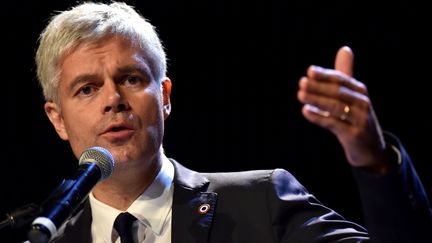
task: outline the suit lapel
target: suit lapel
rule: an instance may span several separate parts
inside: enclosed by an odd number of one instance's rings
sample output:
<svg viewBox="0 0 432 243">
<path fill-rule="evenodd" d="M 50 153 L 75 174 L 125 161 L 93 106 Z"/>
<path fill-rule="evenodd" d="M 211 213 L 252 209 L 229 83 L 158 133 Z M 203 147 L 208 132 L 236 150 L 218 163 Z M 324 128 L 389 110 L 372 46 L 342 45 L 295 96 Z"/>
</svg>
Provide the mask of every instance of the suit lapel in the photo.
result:
<svg viewBox="0 0 432 243">
<path fill-rule="evenodd" d="M 172 243 L 182 243 L 186 242 L 191 243 L 207 243 L 209 238 L 209 232 L 213 219 L 217 198 L 217 194 L 213 192 L 206 192 L 209 182 L 203 175 L 188 169 L 182 166 L 173 160 L 171 160 L 175 166 L 174 189 L 172 212 Z"/>
<path fill-rule="evenodd" d="M 82 209 L 77 209 L 78 213 L 69 220 L 66 226 L 63 234 L 53 241 L 55 243 L 78 243 L 76 242 L 84 243 L 91 242 L 91 224 L 92 218 L 91 213 L 90 204 L 88 199 L 82 203 Z"/>
</svg>

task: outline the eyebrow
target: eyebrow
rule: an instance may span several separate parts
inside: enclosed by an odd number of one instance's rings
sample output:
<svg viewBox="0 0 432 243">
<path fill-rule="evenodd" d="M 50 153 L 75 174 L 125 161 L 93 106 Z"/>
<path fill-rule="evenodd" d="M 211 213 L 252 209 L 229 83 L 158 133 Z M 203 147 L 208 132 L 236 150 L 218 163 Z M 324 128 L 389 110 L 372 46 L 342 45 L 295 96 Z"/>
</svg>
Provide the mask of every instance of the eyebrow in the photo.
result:
<svg viewBox="0 0 432 243">
<path fill-rule="evenodd" d="M 146 65 L 134 64 L 132 65 L 126 65 L 118 68 L 117 71 L 117 72 L 121 74 L 128 73 L 138 72 L 145 76 L 150 80 L 152 79 L 152 75 L 150 70 L 148 66 Z"/>
<path fill-rule="evenodd" d="M 93 80 L 97 80 L 99 76 L 95 74 L 81 74 L 74 78 L 72 82 L 68 85 L 68 91 L 73 91 L 75 87 L 81 83 L 88 82 L 86 81 Z"/>
</svg>

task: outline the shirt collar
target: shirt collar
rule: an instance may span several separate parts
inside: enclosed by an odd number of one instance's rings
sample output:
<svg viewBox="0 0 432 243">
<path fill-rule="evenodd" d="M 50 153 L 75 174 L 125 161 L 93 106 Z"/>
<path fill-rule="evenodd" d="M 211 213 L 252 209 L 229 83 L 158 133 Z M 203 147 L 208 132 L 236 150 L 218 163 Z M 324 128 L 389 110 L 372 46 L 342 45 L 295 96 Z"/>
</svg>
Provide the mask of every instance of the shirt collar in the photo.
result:
<svg viewBox="0 0 432 243">
<path fill-rule="evenodd" d="M 152 229 L 155 234 L 160 235 L 166 219 L 171 211 L 173 194 L 173 187 L 174 167 L 170 161 L 163 155 L 163 160 L 162 167 L 160 171 L 153 182 L 144 193 L 137 198 L 127 210 L 129 212 L 133 215 L 141 222 Z"/>
<path fill-rule="evenodd" d="M 148 227 L 157 235 L 161 234 L 166 219 L 171 212 L 173 192 L 173 188 L 174 168 L 171 162 L 164 156 L 162 156 L 162 166 L 158 174 L 151 185 L 138 197 L 126 211 L 127 211 L 133 215 L 143 224 Z M 112 228 L 116 217 L 122 212 L 99 201 L 90 193 L 89 198 L 92 210 L 93 226 L 96 232 L 99 232 L 107 242 L 111 241 Z"/>
</svg>

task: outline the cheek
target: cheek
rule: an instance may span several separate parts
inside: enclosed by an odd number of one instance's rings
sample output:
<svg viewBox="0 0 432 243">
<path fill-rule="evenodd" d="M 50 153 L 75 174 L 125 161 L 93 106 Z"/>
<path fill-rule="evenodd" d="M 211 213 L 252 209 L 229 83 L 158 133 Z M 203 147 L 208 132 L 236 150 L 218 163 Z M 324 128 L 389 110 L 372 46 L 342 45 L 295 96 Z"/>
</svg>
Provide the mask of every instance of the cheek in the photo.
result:
<svg viewBox="0 0 432 243">
<path fill-rule="evenodd" d="M 156 86 L 157 87 L 152 87 L 147 89 L 143 92 L 143 96 L 139 102 L 135 102 L 135 104 L 140 104 L 140 112 L 142 117 L 146 120 L 152 123 L 159 123 L 162 118 L 163 121 L 163 114 L 162 97 L 159 92 L 159 88 Z"/>
<path fill-rule="evenodd" d="M 139 111 L 140 121 L 142 126 L 146 132 L 147 136 L 151 137 L 151 140 L 157 141 L 162 139 L 164 127 L 164 120 L 163 116 L 162 103 L 160 97 L 152 93 L 148 94 L 144 93 L 146 95 L 139 102 L 135 102 L 135 104 L 141 104 L 136 108 L 140 110 Z"/>
<path fill-rule="evenodd" d="M 140 114 L 142 121 L 143 122 L 145 126 L 150 127 L 155 126 L 159 127 L 163 118 L 162 112 L 157 101 L 156 100 L 152 100 L 151 102 L 146 103 L 140 107 Z"/>
<path fill-rule="evenodd" d="M 69 140 L 72 146 L 74 146 L 78 144 L 83 143 L 88 140 L 92 136 L 94 131 L 97 129 L 92 125 L 96 119 L 89 114 L 96 114 L 88 111 L 82 112 L 70 112 L 65 114 L 64 118 L 65 128 L 68 134 Z"/>
</svg>

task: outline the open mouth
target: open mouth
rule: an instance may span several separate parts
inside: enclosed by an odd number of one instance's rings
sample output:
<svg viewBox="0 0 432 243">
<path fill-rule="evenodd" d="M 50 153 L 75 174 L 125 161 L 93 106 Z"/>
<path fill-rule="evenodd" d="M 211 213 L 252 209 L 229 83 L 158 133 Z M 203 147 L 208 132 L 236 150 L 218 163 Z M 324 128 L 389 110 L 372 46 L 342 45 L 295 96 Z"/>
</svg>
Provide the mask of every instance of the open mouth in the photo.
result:
<svg viewBox="0 0 432 243">
<path fill-rule="evenodd" d="M 124 130 L 127 130 L 128 128 L 121 126 L 119 127 L 114 127 L 110 129 L 110 132 L 116 132 Z"/>
<path fill-rule="evenodd" d="M 120 125 L 118 126 L 114 126 L 106 130 L 102 135 L 103 136 L 107 139 L 112 142 L 119 142 L 124 141 L 130 138 L 134 133 L 134 129 L 125 125 L 124 126 Z"/>
</svg>

